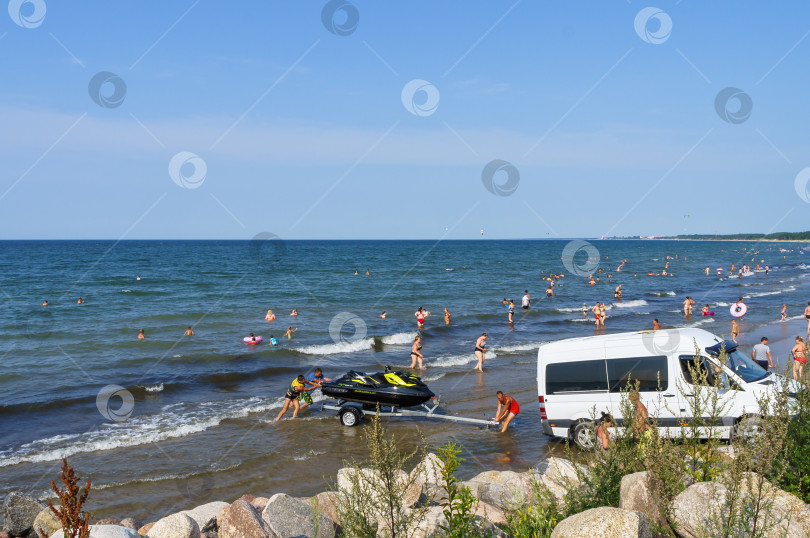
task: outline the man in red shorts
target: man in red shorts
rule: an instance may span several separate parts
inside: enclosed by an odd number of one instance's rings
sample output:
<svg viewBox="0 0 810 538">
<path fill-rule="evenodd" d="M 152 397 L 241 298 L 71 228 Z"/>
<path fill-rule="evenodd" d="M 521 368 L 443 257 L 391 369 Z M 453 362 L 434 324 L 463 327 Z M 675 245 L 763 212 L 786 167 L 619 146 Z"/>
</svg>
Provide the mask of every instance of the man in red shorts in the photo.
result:
<svg viewBox="0 0 810 538">
<path fill-rule="evenodd" d="M 497 391 L 496 395 L 498 402 L 498 406 L 494 420 L 497 422 L 502 422 L 501 433 L 505 432 L 510 422 L 519 414 L 520 410 L 518 403 L 510 396 L 505 394 L 501 391 Z"/>
</svg>

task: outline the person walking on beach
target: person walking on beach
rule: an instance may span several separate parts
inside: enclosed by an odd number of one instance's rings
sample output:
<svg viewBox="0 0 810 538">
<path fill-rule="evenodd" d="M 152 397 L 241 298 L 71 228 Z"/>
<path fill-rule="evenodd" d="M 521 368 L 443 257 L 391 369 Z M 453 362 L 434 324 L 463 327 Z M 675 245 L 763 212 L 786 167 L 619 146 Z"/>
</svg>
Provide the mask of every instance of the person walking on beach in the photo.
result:
<svg viewBox="0 0 810 538">
<path fill-rule="evenodd" d="M 806 351 L 804 340 L 801 336 L 797 336 L 795 340 L 796 343 L 792 349 L 791 354 L 793 358 L 792 376 L 794 380 L 801 380 L 803 376 L 803 368 L 806 362 L 805 350 Z"/>
<path fill-rule="evenodd" d="M 184 333 L 185 336 L 192 336 L 194 335 L 194 331 L 193 331 L 191 326 L 188 326 L 185 332 Z"/>
<path fill-rule="evenodd" d="M 483 333 L 476 341 L 474 354 L 478 360 L 476 367 L 473 369 L 483 372 L 483 365 L 485 357 L 486 349 L 486 341 L 488 337 L 487 333 Z"/>
<path fill-rule="evenodd" d="M 775 368 L 768 344 L 768 337 L 762 337 L 761 342 L 753 347 L 751 356 L 754 361 L 767 371 L 770 368 Z"/>
<path fill-rule="evenodd" d="M 732 324 L 731 331 L 732 341 L 737 344 L 737 338 L 739 334 L 739 324 L 737 319 L 736 318 L 732 320 Z"/>
<path fill-rule="evenodd" d="M 412 361 L 410 367 L 411 369 L 415 369 L 418 363 L 419 369 L 424 369 L 423 360 L 423 356 L 421 352 L 422 347 L 421 340 L 421 336 L 417 335 L 414 339 L 410 356 Z"/>
<path fill-rule="evenodd" d="M 137 338 L 140 339 L 145 339 L 145 331 L 144 329 L 140 329 Z"/>
<path fill-rule="evenodd" d="M 276 417 L 276 421 L 280 420 L 281 418 L 287 411 L 292 404 L 293 408 L 293 418 L 297 418 L 298 412 L 309 404 L 306 401 L 302 406 L 299 402 L 299 398 L 301 394 L 315 389 L 315 386 L 305 386 L 305 375 L 298 375 L 291 383 L 290 388 L 286 391 L 284 404 L 282 409 Z"/>
<path fill-rule="evenodd" d="M 527 311 L 530 307 L 530 296 L 528 290 L 524 290 L 524 295 L 522 299 L 522 308 Z"/>
<path fill-rule="evenodd" d="M 500 433 L 506 432 L 509 424 L 520 412 L 519 405 L 513 397 L 506 395 L 501 391 L 497 391 L 496 396 L 498 403 L 495 418 L 495 422 L 502 422 Z"/>
<path fill-rule="evenodd" d="M 450 325 L 451 321 L 451 316 L 449 311 L 445 306 L 444 311 L 444 320 L 446 325 Z"/>
<path fill-rule="evenodd" d="M 292 336 L 292 333 L 296 332 L 298 329 L 299 328 L 292 329 L 291 326 L 288 326 L 288 328 L 286 332 L 285 331 L 285 336 L 289 339 L 287 340 L 291 340 Z"/>
<path fill-rule="evenodd" d="M 653 323 L 653 331 L 661 330 L 662 328 L 657 318 L 654 318 Z"/>
<path fill-rule="evenodd" d="M 508 313 L 508 323 L 513 323 L 514 311 L 515 307 L 514 302 L 510 299 L 507 311 Z"/>
<path fill-rule="evenodd" d="M 810 302 L 808 302 L 808 306 L 805 308 L 804 312 L 804 316 L 805 318 L 808 322 L 808 333 L 810 333 Z"/>
</svg>

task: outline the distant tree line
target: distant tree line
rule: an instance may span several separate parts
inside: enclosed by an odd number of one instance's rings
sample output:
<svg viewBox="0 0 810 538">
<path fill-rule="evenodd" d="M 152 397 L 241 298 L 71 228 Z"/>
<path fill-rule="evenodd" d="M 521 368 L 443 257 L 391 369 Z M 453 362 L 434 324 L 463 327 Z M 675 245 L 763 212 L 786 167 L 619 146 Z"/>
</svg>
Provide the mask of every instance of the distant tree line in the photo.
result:
<svg viewBox="0 0 810 538">
<path fill-rule="evenodd" d="M 749 233 L 727 234 L 687 234 L 674 236 L 675 239 L 720 240 L 772 240 L 801 241 L 810 240 L 810 231 L 802 232 L 780 232 L 768 234 Z"/>
</svg>

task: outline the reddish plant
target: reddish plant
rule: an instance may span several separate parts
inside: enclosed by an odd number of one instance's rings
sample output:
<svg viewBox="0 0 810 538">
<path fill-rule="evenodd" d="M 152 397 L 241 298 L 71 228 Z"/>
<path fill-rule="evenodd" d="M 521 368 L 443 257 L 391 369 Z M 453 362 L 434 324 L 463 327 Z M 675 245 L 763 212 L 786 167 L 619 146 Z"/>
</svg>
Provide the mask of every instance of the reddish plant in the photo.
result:
<svg viewBox="0 0 810 538">
<path fill-rule="evenodd" d="M 75 475 L 74 470 L 68 463 L 67 458 L 63 458 L 60 477 L 65 486 L 64 491 L 57 488 L 55 482 L 51 480 L 51 486 L 61 502 L 57 509 L 49 500 L 48 504 L 50 509 L 62 523 L 62 528 L 65 538 L 87 538 L 89 534 L 89 515 L 82 511 L 82 507 L 88 496 L 92 482 L 88 480 L 83 490 L 78 486 L 79 478 Z M 43 530 L 39 529 L 40 535 L 47 537 Z"/>
</svg>

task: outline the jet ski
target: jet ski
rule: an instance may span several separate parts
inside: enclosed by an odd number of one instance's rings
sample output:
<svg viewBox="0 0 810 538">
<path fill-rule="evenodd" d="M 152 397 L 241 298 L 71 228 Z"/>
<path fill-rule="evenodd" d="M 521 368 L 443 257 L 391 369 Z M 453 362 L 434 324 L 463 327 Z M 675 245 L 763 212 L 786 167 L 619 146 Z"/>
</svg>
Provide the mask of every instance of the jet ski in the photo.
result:
<svg viewBox="0 0 810 538">
<path fill-rule="evenodd" d="M 335 399 L 373 405 L 379 404 L 406 407 L 421 405 L 436 395 L 414 373 L 398 371 L 391 372 L 387 368 L 385 372 L 369 374 L 352 370 L 340 378 L 323 383 L 321 388 L 324 395 Z"/>
</svg>

